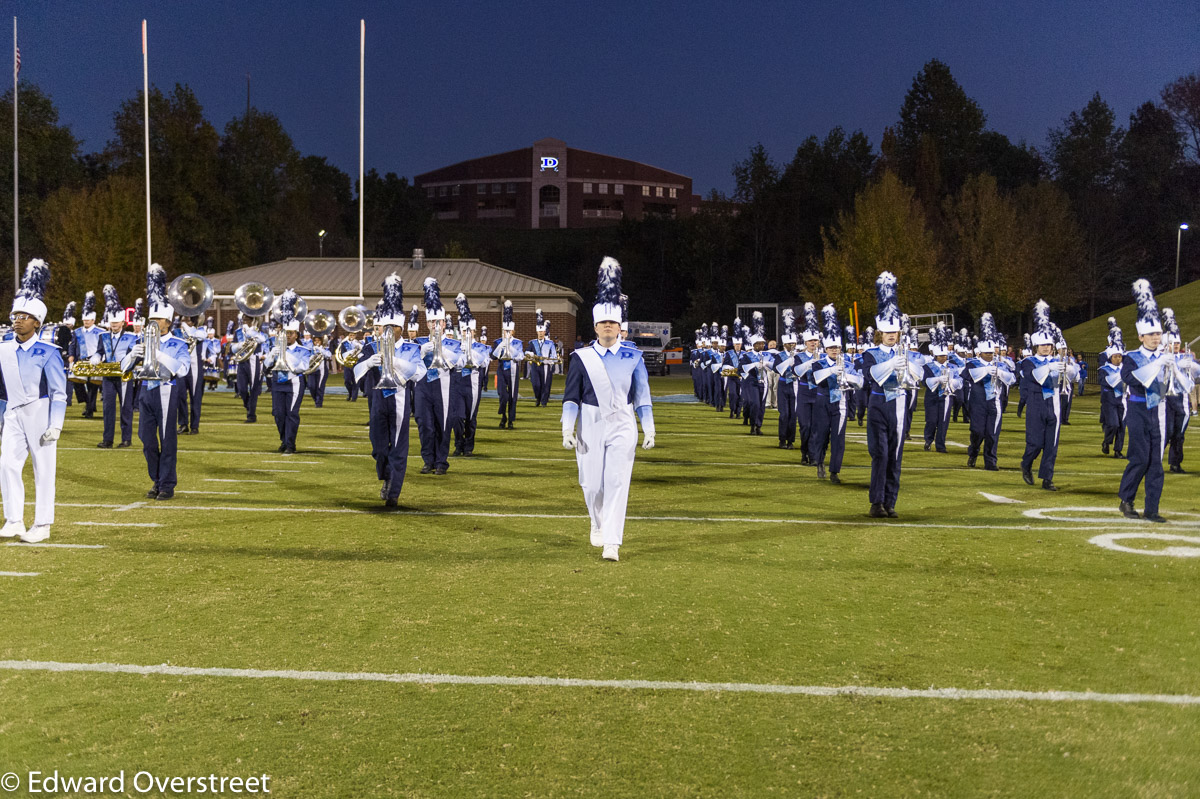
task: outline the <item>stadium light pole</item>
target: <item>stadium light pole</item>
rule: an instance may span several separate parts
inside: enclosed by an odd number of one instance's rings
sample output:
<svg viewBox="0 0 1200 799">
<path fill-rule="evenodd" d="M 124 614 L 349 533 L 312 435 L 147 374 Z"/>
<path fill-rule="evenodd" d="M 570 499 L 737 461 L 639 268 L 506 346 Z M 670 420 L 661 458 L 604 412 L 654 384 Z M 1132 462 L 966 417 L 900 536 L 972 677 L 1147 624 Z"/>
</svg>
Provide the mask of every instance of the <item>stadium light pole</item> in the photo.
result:
<svg viewBox="0 0 1200 799">
<path fill-rule="evenodd" d="M 327 234 L 326 230 L 323 229 L 318 232 L 319 244 L 319 256 L 323 258 L 323 240 Z"/>
<path fill-rule="evenodd" d="M 1178 226 L 1177 233 L 1177 252 L 1175 276 L 1175 288 L 1179 288 L 1179 269 L 1180 263 L 1181 241 L 1182 232 L 1189 229 L 1189 225 L 1186 223 L 1182 223 Z"/>
</svg>

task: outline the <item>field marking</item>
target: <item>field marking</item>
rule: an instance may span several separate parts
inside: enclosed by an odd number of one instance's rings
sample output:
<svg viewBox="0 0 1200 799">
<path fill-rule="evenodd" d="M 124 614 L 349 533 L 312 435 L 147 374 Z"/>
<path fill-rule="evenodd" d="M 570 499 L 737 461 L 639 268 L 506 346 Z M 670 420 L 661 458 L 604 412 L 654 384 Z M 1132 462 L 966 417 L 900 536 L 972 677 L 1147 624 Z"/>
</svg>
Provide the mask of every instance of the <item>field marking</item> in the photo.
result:
<svg viewBox="0 0 1200 799">
<path fill-rule="evenodd" d="M 1200 537 L 1165 534 L 1141 533 L 1113 533 L 1092 537 L 1088 542 L 1098 546 L 1115 551 L 1142 555 L 1180 557 L 1200 557 Z M 1115 542 L 1126 539 L 1139 539 L 1163 541 L 1181 541 L 1199 546 L 1175 546 L 1157 550 L 1141 549 L 1122 546 Z"/>
<path fill-rule="evenodd" d="M 994 503 L 1003 504 L 1024 504 L 1024 501 L 1013 499 L 999 495 L 987 493 L 988 492 L 979 491 L 978 493 L 986 499 Z"/>
<path fill-rule="evenodd" d="M 1110 521 L 1122 526 L 1135 525 L 1158 524 L 1139 518 L 1127 518 L 1120 514 L 1119 509 L 1110 507 L 1084 506 L 1067 506 L 1063 507 L 1037 508 L 1022 511 L 1022 515 L 1028 518 L 1034 519 L 1064 522 L 1076 522 L 1091 523 L 1093 519 L 1058 515 L 1064 513 L 1097 513 L 1115 516 Z M 1190 521 L 1186 520 L 1168 519 L 1167 524 L 1171 526 L 1192 528 L 1200 526 L 1200 519 Z M 1200 517 L 1200 514 L 1178 511 L 1171 511 L 1172 515 L 1179 516 Z"/>
<path fill-rule="evenodd" d="M 30 572 L 16 572 L 0 571 L 0 577 L 35 577 L 40 575 L 40 573 Z"/>
<path fill-rule="evenodd" d="M 47 543 L 36 543 L 12 542 L 5 545 L 11 547 L 27 547 L 50 548 L 77 549 L 99 549 L 106 548 L 105 545 L 85 544 Z"/>
<path fill-rule="evenodd" d="M 212 495 L 235 496 L 240 496 L 241 492 L 217 491 L 193 491 L 177 490 L 173 493 L 179 494 L 192 495 Z"/>
<path fill-rule="evenodd" d="M 253 472 L 276 473 L 299 473 L 300 470 L 271 469 L 255 468 L 248 468 L 241 470 Z"/>
<path fill-rule="evenodd" d="M 337 682 L 373 682 L 428 685 L 507 686 L 701 692 L 708 693 L 739 693 L 825 697 L 859 697 L 907 699 L 1110 703 L 1120 704 L 1147 703 L 1200 707 L 1200 696 L 1185 694 L 1115 693 L 1089 691 L 934 688 L 918 689 L 852 685 L 832 686 L 786 684 L 613 679 L 562 678 L 538 676 L 482 676 L 424 673 L 394 673 L 281 670 L 102 663 L 2 660 L 0 670 L 18 671 L 81 672 L 102 673 Z"/>
<path fill-rule="evenodd" d="M 159 523 L 111 522 L 82 521 L 71 523 L 77 526 L 92 526 L 115 527 L 128 527 L 149 528 L 162 527 L 163 525 Z M 114 510 L 120 510 L 120 508 L 114 508 Z M 56 503 L 61 505 L 63 503 Z"/>
<path fill-rule="evenodd" d="M 263 460 L 262 463 L 284 463 L 295 464 L 314 465 L 318 465 L 322 462 L 314 461 L 303 461 L 291 459 L 273 459 L 271 460 Z"/>
<path fill-rule="evenodd" d="M 235 483 L 255 483 L 272 484 L 277 481 L 272 480 L 244 479 L 212 478 L 204 478 L 203 481 L 210 482 Z"/>
<path fill-rule="evenodd" d="M 961 530 L 1062 531 L 1100 531 L 1125 529 L 1111 524 L 1086 522 L 1068 525 L 1017 524 L 1013 525 L 983 524 L 972 525 L 885 521 L 866 519 L 860 521 L 790 518 L 660 516 L 645 516 L 629 515 L 626 521 L 705 523 L 772 524 L 811 526 L 858 526 L 904 528 Z M 381 513 L 375 509 L 229 506 L 189 506 L 172 503 L 164 505 L 155 505 L 156 509 L 168 510 L 213 512 L 218 511 L 241 512 L 358 514 L 378 517 Z M 543 519 L 554 520 L 584 520 L 590 518 L 585 514 L 513 513 L 505 511 L 448 511 L 394 510 L 388 512 L 388 516 L 454 517 Z M 114 509 L 113 505 L 97 503 L 57 503 L 58 507 Z"/>
<path fill-rule="evenodd" d="M 135 502 L 115 507 L 113 511 L 120 512 L 135 510 L 148 504 L 144 501 L 135 501 Z"/>
</svg>

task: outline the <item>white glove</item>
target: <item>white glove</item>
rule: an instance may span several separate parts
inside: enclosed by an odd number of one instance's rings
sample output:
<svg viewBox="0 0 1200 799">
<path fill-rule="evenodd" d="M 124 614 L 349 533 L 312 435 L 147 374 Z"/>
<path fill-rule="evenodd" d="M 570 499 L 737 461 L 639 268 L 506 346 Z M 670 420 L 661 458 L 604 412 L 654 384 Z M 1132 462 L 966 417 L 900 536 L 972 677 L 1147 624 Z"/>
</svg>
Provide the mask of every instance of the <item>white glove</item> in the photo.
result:
<svg viewBox="0 0 1200 799">
<path fill-rule="evenodd" d="M 136 358 L 140 358 L 144 356 L 145 351 L 145 347 L 144 343 L 139 343 L 134 345 L 130 350 L 130 354 Z"/>
<path fill-rule="evenodd" d="M 423 356 L 432 353 L 434 349 L 434 345 L 433 342 L 427 342 L 423 344 L 422 343 L 420 351 Z"/>
<path fill-rule="evenodd" d="M 575 449 L 577 445 L 577 441 L 576 436 L 572 433 L 568 433 L 563 435 L 563 447 L 568 450 Z"/>
<path fill-rule="evenodd" d="M 41 445 L 47 445 L 58 440 L 61 433 L 61 429 L 56 427 L 51 427 L 44 432 L 40 439 Z"/>
<path fill-rule="evenodd" d="M 894 371 L 901 372 L 907 368 L 907 355 L 902 351 L 898 351 L 893 357 L 894 367 Z"/>
<path fill-rule="evenodd" d="M 376 352 L 361 363 L 367 368 L 372 368 L 380 366 L 381 362 L 381 353 Z"/>
<path fill-rule="evenodd" d="M 989 366 L 989 372 L 990 376 L 995 377 L 997 374 L 997 367 L 994 363 Z"/>
<path fill-rule="evenodd" d="M 648 450 L 654 448 L 655 444 L 655 435 L 652 433 L 643 436 L 643 449 Z"/>
<path fill-rule="evenodd" d="M 102 359 L 100 353 L 96 353 L 89 357 L 89 362 L 93 364 L 97 364 L 101 363 Z"/>
</svg>

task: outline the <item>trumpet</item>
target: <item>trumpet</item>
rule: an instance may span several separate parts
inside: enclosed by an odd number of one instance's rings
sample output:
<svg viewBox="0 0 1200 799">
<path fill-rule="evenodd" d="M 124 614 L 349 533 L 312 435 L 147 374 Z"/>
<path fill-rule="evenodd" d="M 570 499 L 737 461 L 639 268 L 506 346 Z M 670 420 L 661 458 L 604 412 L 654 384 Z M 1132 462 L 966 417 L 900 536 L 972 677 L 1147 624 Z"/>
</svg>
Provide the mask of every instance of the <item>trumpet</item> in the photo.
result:
<svg viewBox="0 0 1200 799">
<path fill-rule="evenodd" d="M 1164 392 L 1164 396 L 1178 396 L 1183 393 L 1180 388 L 1178 378 L 1178 367 L 1175 354 L 1167 352 L 1162 356 L 1167 359 L 1163 366 L 1164 371 L 1167 371 L 1166 386 Z"/>
<path fill-rule="evenodd" d="M 838 389 L 844 393 L 851 389 L 845 370 L 845 357 L 839 354 L 837 357 L 837 371 Z"/>
<path fill-rule="evenodd" d="M 908 352 L 901 347 L 898 352 L 904 358 L 904 367 L 901 373 L 898 377 L 898 382 L 900 390 L 910 391 L 918 389 L 919 385 L 911 372 Z"/>
</svg>

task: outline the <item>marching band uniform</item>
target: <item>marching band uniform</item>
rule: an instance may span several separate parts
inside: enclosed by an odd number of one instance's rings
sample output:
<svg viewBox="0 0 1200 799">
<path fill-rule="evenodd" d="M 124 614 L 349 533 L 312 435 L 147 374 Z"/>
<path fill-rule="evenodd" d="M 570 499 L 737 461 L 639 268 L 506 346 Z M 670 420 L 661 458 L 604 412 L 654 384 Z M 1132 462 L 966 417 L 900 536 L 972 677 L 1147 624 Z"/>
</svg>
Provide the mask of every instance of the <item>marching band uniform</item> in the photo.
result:
<svg viewBox="0 0 1200 799">
<path fill-rule="evenodd" d="M 1125 439 L 1127 407 L 1126 388 L 1121 375 L 1121 365 L 1124 355 L 1123 336 L 1114 317 L 1109 317 L 1108 322 L 1109 329 L 1108 346 L 1105 352 L 1105 361 L 1098 370 L 1098 377 L 1101 389 L 1101 406 L 1100 421 L 1104 435 L 1102 446 L 1102 454 L 1109 454 L 1110 444 L 1114 445 L 1115 452 L 1114 457 L 1122 459 Z"/>
<path fill-rule="evenodd" d="M 844 347 L 843 352 L 847 357 L 849 364 L 857 370 L 860 362 L 857 353 L 857 336 L 853 325 L 847 325 L 843 332 Z M 845 420 L 856 418 L 856 405 L 859 395 L 859 389 L 849 389 L 844 393 L 846 401 Z"/>
<path fill-rule="evenodd" d="M 200 343 L 206 386 L 206 390 L 216 390 L 220 377 L 220 367 L 221 345 L 220 341 L 216 336 L 215 329 L 210 322 L 207 328 L 206 338 Z"/>
<path fill-rule="evenodd" d="M 101 356 L 99 346 L 101 331 L 95 324 L 97 314 L 95 310 L 96 301 L 94 292 L 89 291 L 85 294 L 82 318 L 83 326 L 73 331 L 75 342 L 74 360 L 84 361 L 94 364 L 100 363 Z M 76 383 L 76 397 L 86 405 L 81 418 L 93 418 L 95 413 L 99 384 L 89 380 Z"/>
<path fill-rule="evenodd" d="M 50 272 L 44 261 L 36 259 L 28 264 L 21 286 L 14 299 L 11 315 L 23 314 L 25 318 L 13 322 L 13 335 L 0 343 L 0 492 L 3 496 L 5 523 L 0 532 L 1 537 L 18 537 L 27 544 L 48 540 L 54 519 L 57 443 L 66 416 L 66 381 L 62 353 L 55 345 L 39 340 L 37 333 L 48 311 L 43 300 Z M 25 492 L 22 474 L 27 456 L 32 458 L 35 487 L 34 526 L 27 531 L 24 525 Z M 21 342 L 16 335 L 17 325 L 28 328 L 28 337 Z"/>
<path fill-rule="evenodd" d="M 1175 393 L 1166 395 L 1165 400 L 1167 406 L 1165 435 L 1169 468 L 1171 473 L 1186 473 L 1182 466 L 1185 438 L 1190 416 L 1190 392 L 1200 374 L 1200 368 L 1189 354 L 1177 354 L 1182 344 L 1179 328 L 1172 308 L 1164 308 L 1162 312 L 1162 323 L 1164 328 L 1163 343 L 1167 356 L 1175 361 Z"/>
<path fill-rule="evenodd" d="M 909 353 L 909 358 L 918 369 L 923 369 L 925 362 L 925 356 L 920 353 L 919 348 L 920 344 L 918 331 L 914 328 L 908 328 L 904 332 L 901 338 L 902 343 L 907 342 Z M 906 407 L 906 416 L 904 430 L 904 441 L 910 440 L 911 427 L 916 405 L 919 388 L 919 381 L 916 388 L 907 390 Z M 907 314 L 903 318 L 907 328 Z"/>
<path fill-rule="evenodd" d="M 589 346 L 573 351 L 564 394 L 562 426 L 564 448 L 575 449 L 580 483 L 591 522 L 591 544 L 603 547 L 602 557 L 607 560 L 619 561 L 619 548 L 623 543 L 625 516 L 637 442 L 637 419 L 641 420 L 644 449 L 653 448 L 655 431 L 647 372 L 642 355 L 636 348 L 622 347 L 619 342 L 607 347 L 597 340 Z M 593 309 L 593 318 L 599 333 L 601 323 L 620 322 L 620 264 L 606 256 L 599 269 L 597 302 Z"/>
<path fill-rule="evenodd" d="M 764 405 L 766 388 L 765 381 L 765 369 L 774 361 L 765 354 L 765 320 L 761 312 L 755 311 L 752 320 L 752 331 L 745 344 L 753 351 L 743 351 L 741 367 L 742 381 L 742 398 L 747 411 L 751 435 L 762 435 L 761 429 L 765 411 Z"/>
<path fill-rule="evenodd" d="M 825 350 L 813 363 L 811 371 L 816 396 L 812 413 L 812 431 L 810 441 L 810 461 L 816 465 L 818 478 L 825 478 L 824 456 L 828 446 L 830 457 L 829 474 L 831 483 L 841 484 L 838 475 L 841 470 L 845 446 L 845 428 L 847 416 L 847 393 L 863 384 L 863 378 L 854 368 L 851 359 L 840 351 L 842 341 L 834 305 L 825 305 L 822 310 L 825 325 L 822 343 Z"/>
<path fill-rule="evenodd" d="M 119 413 L 121 438 L 118 448 L 128 448 L 131 444 L 133 415 L 135 400 L 136 381 L 116 377 L 103 377 L 102 386 L 103 418 L 103 433 L 98 448 L 113 448 L 118 402 L 120 407 Z M 104 362 L 121 363 L 138 340 L 137 336 L 130 332 L 116 332 L 109 330 L 101 333 L 100 348 Z M 103 289 L 106 307 L 105 321 L 108 326 L 124 325 L 125 314 L 115 287 L 106 284 Z"/>
<path fill-rule="evenodd" d="M 1059 440 L 1060 398 L 1058 388 L 1062 366 L 1058 359 L 1050 356 L 1036 354 L 1020 361 L 1019 368 L 1021 400 L 1026 403 L 1026 448 L 1022 460 L 1022 476 L 1027 485 L 1033 485 L 1032 466 L 1033 460 L 1041 455 L 1038 475 L 1044 489 L 1055 491 L 1053 475 Z M 1049 317 L 1049 306 L 1040 299 L 1034 308 L 1034 319 L 1037 329 L 1030 337 L 1033 347 L 1054 346 L 1055 331 Z"/>
<path fill-rule="evenodd" d="M 727 369 L 733 373 L 726 378 L 726 384 L 729 418 L 739 418 L 742 414 L 741 377 L 741 357 L 743 341 L 741 318 L 735 318 L 730 344 L 717 367 L 722 370 Z"/>
<path fill-rule="evenodd" d="M 415 385 L 415 402 L 422 459 L 424 463 L 421 473 L 445 474 L 448 469 L 449 442 L 455 421 L 452 411 L 451 392 L 451 372 L 462 367 L 465 357 L 459 342 L 442 336 L 447 314 L 440 300 L 440 292 L 436 278 L 428 277 L 424 281 L 425 315 L 430 332 L 429 336 L 417 340 L 420 345 L 422 357 L 427 370 L 426 375 Z M 445 362 L 443 367 L 434 366 L 434 357 L 439 347 Z"/>
<path fill-rule="evenodd" d="M 981 339 L 978 357 L 970 359 L 963 370 L 963 379 L 971 381 L 970 444 L 968 451 L 968 467 L 974 468 L 981 446 L 986 470 L 998 472 L 998 442 L 1002 420 L 1002 387 L 1015 382 L 1015 377 L 1005 364 L 1000 361 L 995 352 L 999 337 L 991 314 L 984 312 L 981 319 Z"/>
<path fill-rule="evenodd" d="M 909 359 L 905 343 L 898 338 L 895 344 L 873 346 L 863 354 L 863 376 L 870 393 L 867 426 L 868 450 L 872 459 L 869 498 L 871 505 L 870 516 L 877 518 L 898 516 L 894 508 L 898 497 L 903 453 L 907 395 L 900 377 L 907 369 L 909 377 L 920 380 L 920 371 Z M 876 282 L 878 309 L 875 327 L 882 333 L 899 335 L 901 327 L 901 316 L 896 299 L 896 278 L 889 272 L 882 272 Z"/>
<path fill-rule="evenodd" d="M 258 343 L 254 353 L 237 364 L 237 392 L 247 412 L 246 423 L 255 423 L 258 398 L 262 390 L 263 379 L 261 358 L 265 355 L 267 344 L 267 337 L 251 323 L 245 322 L 235 334 L 233 350 L 238 351 L 249 342 L 254 341 Z"/>
<path fill-rule="evenodd" d="M 529 369 L 532 390 L 535 400 L 535 407 L 547 405 L 551 391 L 553 368 L 552 364 L 543 364 L 539 359 L 553 359 L 557 357 L 557 351 L 553 342 L 547 337 L 548 323 L 544 318 L 540 307 L 536 311 L 536 322 L 535 329 L 538 337 L 529 341 L 525 349 L 526 357 L 538 358 L 539 360 L 530 360 Z"/>
<path fill-rule="evenodd" d="M 343 374 L 344 385 L 347 391 L 347 401 L 356 402 L 359 395 L 359 384 L 354 367 L 343 367 Z M 363 344 L 362 340 L 356 338 L 361 332 L 343 339 L 338 345 L 338 351 L 343 361 L 350 355 L 361 351 Z"/>
<path fill-rule="evenodd" d="M 312 350 L 313 358 L 319 359 L 319 365 L 317 370 L 305 376 L 306 385 L 313 402 L 315 408 L 322 408 L 328 373 L 328 363 L 331 356 L 330 350 L 326 347 L 323 338 L 315 337 L 307 345 Z"/>
<path fill-rule="evenodd" d="M 157 358 L 161 380 L 143 380 L 138 393 L 139 417 L 139 435 L 153 488 L 145 494 L 149 499 L 168 500 L 172 498 L 176 484 L 177 439 L 176 420 L 179 393 L 184 389 L 178 379 L 186 377 L 189 367 L 187 343 L 167 332 L 160 336 Z M 149 324 L 156 324 L 158 320 L 170 321 L 172 307 L 167 304 L 165 272 L 159 264 L 152 264 L 148 274 Z M 122 363 L 122 371 L 128 371 L 144 358 L 145 346 L 142 340 L 130 349 Z"/>
<path fill-rule="evenodd" d="M 506 300 L 503 309 L 502 336 L 493 349 L 492 356 L 498 361 L 497 374 L 497 389 L 499 401 L 500 428 L 513 429 L 515 420 L 519 385 L 519 365 L 523 362 L 524 356 L 522 341 L 512 336 L 515 326 L 511 301 Z"/>
<path fill-rule="evenodd" d="M 73 405 L 73 397 L 81 402 L 85 401 L 86 396 L 83 385 L 69 380 L 69 374 L 70 366 L 77 356 L 77 342 L 74 335 L 75 317 L 78 304 L 74 301 L 69 301 L 65 307 L 61 323 L 52 326 L 51 343 L 55 343 L 64 355 L 64 372 L 68 380 L 66 405 L 69 407 Z"/>
<path fill-rule="evenodd" d="M 820 337 L 819 326 L 815 304 L 807 301 L 804 306 L 805 326 L 802 336 L 804 351 L 799 354 L 793 367 L 793 372 L 797 380 L 794 388 L 797 399 L 797 420 L 802 456 L 801 465 L 811 465 L 810 448 L 813 409 L 816 399 L 816 388 L 811 378 L 812 361 L 818 357 L 818 349 Z"/>
<path fill-rule="evenodd" d="M 1068 379 L 1064 381 L 1061 390 L 1061 425 L 1070 425 L 1069 419 L 1073 401 L 1074 387 L 1078 378 L 1079 368 L 1074 359 L 1069 356 L 1066 342 L 1060 339 L 1057 343 L 1059 359 L 1068 367 Z"/>
<path fill-rule="evenodd" d="M 796 379 L 793 371 L 796 355 L 797 338 L 794 326 L 794 311 L 790 307 L 782 311 L 783 331 L 781 337 L 782 351 L 776 355 L 773 370 L 778 375 L 777 394 L 777 402 L 779 413 L 778 427 L 779 449 L 793 449 L 796 435 Z"/>
<path fill-rule="evenodd" d="M 721 337 L 717 338 L 716 355 L 709 369 L 712 373 L 715 387 L 715 394 L 713 408 L 719 412 L 724 412 L 727 400 L 727 386 L 728 378 L 722 374 L 723 364 L 728 347 L 727 339 Z"/>
<path fill-rule="evenodd" d="M 459 327 L 463 337 L 464 357 L 466 353 L 466 342 L 470 337 L 470 359 L 465 358 L 461 370 L 454 371 L 459 377 L 457 381 L 457 411 L 454 415 L 456 419 L 454 427 L 455 455 L 472 456 L 475 443 L 478 410 L 483 388 L 486 384 L 487 365 L 490 359 L 490 350 L 488 346 L 467 335 L 476 329 L 476 321 L 471 312 L 465 294 L 459 293 L 455 299 L 459 312 Z M 546 379 L 547 388 L 550 380 L 548 375 Z"/>
<path fill-rule="evenodd" d="M 281 329 L 277 335 L 283 339 L 274 341 L 263 367 L 269 376 L 272 395 L 272 412 L 281 442 L 279 452 L 286 454 L 295 454 L 297 433 L 300 422 L 299 410 L 304 396 L 304 372 L 308 369 L 313 352 L 298 340 L 300 322 L 295 317 L 295 309 L 298 298 L 295 291 L 289 288 L 283 292 L 280 299 Z M 283 357 L 287 371 L 272 371 L 279 357 Z M 291 343 L 286 343 L 288 333 L 295 333 L 298 339 Z"/>
<path fill-rule="evenodd" d="M 863 364 L 863 354 L 874 345 L 874 336 L 875 332 L 874 327 L 868 326 L 860 339 L 858 353 L 855 359 L 855 366 L 858 371 L 865 376 L 865 370 Z M 856 402 L 858 427 L 864 426 L 864 421 L 870 402 L 870 391 L 866 386 L 864 376 L 864 387 L 857 392 L 859 398 Z"/>
<path fill-rule="evenodd" d="M 959 389 L 954 393 L 953 408 L 953 420 L 957 422 L 961 411 L 964 423 L 969 424 L 970 410 L 968 400 L 968 394 L 970 387 L 970 382 L 966 380 L 961 380 Z M 964 364 L 971 357 L 970 338 L 967 332 L 966 328 L 962 328 L 958 335 L 955 346 L 955 353 Z M 1024 403 L 1024 396 L 1022 396 L 1022 408 Z"/>
<path fill-rule="evenodd" d="M 946 453 L 946 440 L 954 396 L 961 387 L 962 379 L 958 369 L 950 363 L 948 346 L 951 333 L 940 321 L 933 331 L 931 343 L 932 357 L 924 363 L 923 379 L 926 389 L 924 399 L 925 424 L 923 434 L 925 452 L 935 446 L 938 453 Z"/>
<path fill-rule="evenodd" d="M 179 425 L 179 435 L 199 434 L 199 428 L 203 396 L 206 388 L 205 377 L 208 326 L 193 326 L 181 320 L 180 327 L 183 339 L 189 344 L 189 369 L 186 381 L 180 394 Z"/>
<path fill-rule="evenodd" d="M 1165 437 L 1167 404 L 1163 400 L 1175 366 L 1175 360 L 1157 346 L 1163 330 L 1156 302 L 1149 283 L 1143 279 L 1134 282 L 1133 289 L 1138 315 L 1136 326 L 1142 346 L 1125 354 L 1121 367 L 1122 376 L 1128 389 L 1128 461 L 1119 486 L 1120 509 L 1127 518 L 1139 518 L 1132 504 L 1143 481 L 1145 485 L 1143 519 L 1156 522 L 1166 522 L 1158 511 L 1164 479 L 1162 460 Z"/>
</svg>

